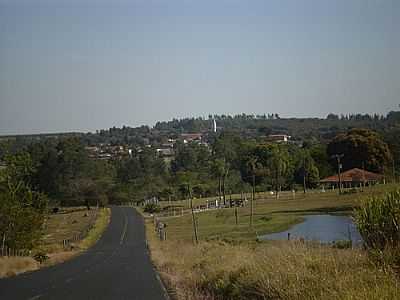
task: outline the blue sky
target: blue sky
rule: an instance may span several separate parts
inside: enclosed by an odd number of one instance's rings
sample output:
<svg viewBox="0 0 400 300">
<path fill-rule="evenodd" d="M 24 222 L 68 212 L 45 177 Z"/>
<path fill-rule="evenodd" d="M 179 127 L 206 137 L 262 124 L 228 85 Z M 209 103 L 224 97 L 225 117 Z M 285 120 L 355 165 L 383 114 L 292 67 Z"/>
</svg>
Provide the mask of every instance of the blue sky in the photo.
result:
<svg viewBox="0 0 400 300">
<path fill-rule="evenodd" d="M 284 116 L 325 116 L 329 113 L 384 113 L 397 108 L 400 101 L 400 0 L 279 0 L 273 1 L 215 0 L 191 1 L 187 0 L 77 1 L 44 1 L 0 0 L 0 134 L 76 131 L 91 131 L 112 126 L 152 124 L 159 120 L 166 120 L 176 117 L 206 116 L 210 113 L 278 113 Z"/>
</svg>

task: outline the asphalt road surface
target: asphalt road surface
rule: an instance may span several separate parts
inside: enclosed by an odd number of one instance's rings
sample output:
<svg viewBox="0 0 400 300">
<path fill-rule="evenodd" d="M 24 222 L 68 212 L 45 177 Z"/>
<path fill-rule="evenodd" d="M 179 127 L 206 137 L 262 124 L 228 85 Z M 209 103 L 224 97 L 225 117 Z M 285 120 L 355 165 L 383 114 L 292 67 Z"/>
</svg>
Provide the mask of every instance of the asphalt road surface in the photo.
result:
<svg viewBox="0 0 400 300">
<path fill-rule="evenodd" d="M 146 247 L 143 219 L 133 208 L 123 207 L 112 207 L 111 222 L 100 240 L 91 249 L 79 256 L 62 264 L 13 277 L 0 280 L 0 300 L 11 300 L 26 299 L 32 300 L 41 299 L 53 299 L 57 300 L 70 299 L 134 299 L 153 300 L 166 299 L 166 295 L 150 261 Z"/>
</svg>

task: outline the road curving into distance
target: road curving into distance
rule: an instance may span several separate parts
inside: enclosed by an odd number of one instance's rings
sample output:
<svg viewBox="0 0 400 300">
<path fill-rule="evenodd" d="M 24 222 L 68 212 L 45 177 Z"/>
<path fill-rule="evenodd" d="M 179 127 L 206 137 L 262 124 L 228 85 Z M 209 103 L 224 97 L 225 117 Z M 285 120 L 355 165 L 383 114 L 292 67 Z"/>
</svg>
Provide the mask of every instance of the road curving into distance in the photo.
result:
<svg viewBox="0 0 400 300">
<path fill-rule="evenodd" d="M 168 299 L 150 260 L 146 246 L 144 225 L 142 217 L 138 214 L 134 208 L 126 207 L 112 207 L 110 224 L 99 241 L 89 250 L 77 257 L 62 264 L 9 278 L 0 279 L 0 300 L 13 300 L 24 299 L 28 300 L 47 299 L 55 299 L 59 300 L 68 299 L 110 299 L 155 300 Z"/>
</svg>

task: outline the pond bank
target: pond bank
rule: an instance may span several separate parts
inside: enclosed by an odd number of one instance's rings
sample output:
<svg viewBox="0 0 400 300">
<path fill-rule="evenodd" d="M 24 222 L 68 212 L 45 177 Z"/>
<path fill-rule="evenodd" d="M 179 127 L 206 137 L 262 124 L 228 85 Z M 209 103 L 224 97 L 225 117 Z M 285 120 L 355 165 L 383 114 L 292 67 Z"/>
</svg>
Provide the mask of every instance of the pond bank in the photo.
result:
<svg viewBox="0 0 400 300">
<path fill-rule="evenodd" d="M 285 231 L 264 235 L 259 237 L 260 240 L 277 240 L 300 239 L 322 242 L 323 243 L 329 243 L 346 240 L 352 241 L 352 245 L 360 245 L 362 242 L 362 238 L 351 218 L 347 216 L 322 214 L 318 214 L 314 215 L 307 215 L 303 216 L 304 220 L 303 222 L 293 226 Z"/>
</svg>

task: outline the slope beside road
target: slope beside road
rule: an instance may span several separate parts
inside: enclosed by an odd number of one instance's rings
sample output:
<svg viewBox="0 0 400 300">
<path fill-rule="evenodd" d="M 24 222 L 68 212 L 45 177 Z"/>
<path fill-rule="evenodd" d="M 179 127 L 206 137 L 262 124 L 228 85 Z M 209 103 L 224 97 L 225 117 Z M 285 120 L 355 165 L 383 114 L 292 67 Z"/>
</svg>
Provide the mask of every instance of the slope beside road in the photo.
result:
<svg viewBox="0 0 400 300">
<path fill-rule="evenodd" d="M 81 255 L 65 263 L 30 273 L 22 274 L 18 276 L 0 280 L 0 300 L 36 299 L 72 299 L 76 300 L 83 299 L 118 299 L 157 300 L 166 299 L 166 295 L 154 270 L 147 252 L 143 219 L 133 208 L 125 207 L 113 207 L 110 224 L 96 245 Z"/>
</svg>

